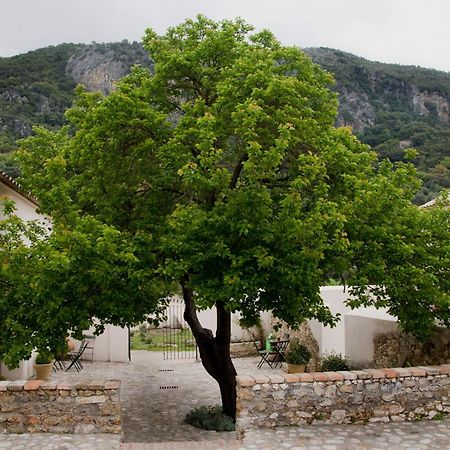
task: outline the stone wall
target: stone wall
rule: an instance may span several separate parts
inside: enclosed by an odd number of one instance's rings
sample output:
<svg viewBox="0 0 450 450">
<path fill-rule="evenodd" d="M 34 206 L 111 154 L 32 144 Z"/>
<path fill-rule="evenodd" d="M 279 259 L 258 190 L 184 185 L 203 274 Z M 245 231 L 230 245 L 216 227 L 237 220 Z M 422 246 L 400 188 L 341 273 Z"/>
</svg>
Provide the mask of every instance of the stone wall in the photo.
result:
<svg viewBox="0 0 450 450">
<path fill-rule="evenodd" d="M 121 433 L 120 381 L 109 381 L 103 380 L 89 381 L 85 380 L 72 384 L 65 382 L 44 381 L 38 380 L 20 380 L 16 381 L 0 381 L 0 433 L 27 433 L 40 432 L 63 433 Z"/>
<path fill-rule="evenodd" d="M 237 376 L 237 432 L 241 433 L 250 428 L 326 423 L 381 422 L 415 420 L 426 418 L 440 417 L 450 412 L 450 363 L 449 365 L 388 369 L 369 369 L 345 372 L 315 372 L 300 374 L 290 374 L 267 376 Z"/>
<path fill-rule="evenodd" d="M 230 350 L 231 356 L 236 358 L 252 356 L 258 356 L 258 353 L 254 344 L 253 341 L 251 342 L 232 342 L 230 345 Z"/>
<path fill-rule="evenodd" d="M 399 331 L 395 332 L 381 334 L 374 336 L 374 359 L 373 363 L 374 367 L 379 367 L 414 366 L 420 364 L 430 365 L 442 364 L 450 360 L 450 329 L 438 328 L 429 339 L 423 342 L 417 340 L 413 335 Z"/>
</svg>

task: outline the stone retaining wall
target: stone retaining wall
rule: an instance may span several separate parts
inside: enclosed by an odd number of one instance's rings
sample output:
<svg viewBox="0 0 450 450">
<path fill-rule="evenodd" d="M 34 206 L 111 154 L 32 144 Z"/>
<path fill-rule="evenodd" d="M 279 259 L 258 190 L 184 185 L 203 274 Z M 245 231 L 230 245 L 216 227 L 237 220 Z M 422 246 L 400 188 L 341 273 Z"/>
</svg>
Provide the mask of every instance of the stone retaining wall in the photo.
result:
<svg viewBox="0 0 450 450">
<path fill-rule="evenodd" d="M 413 420 L 419 420 L 423 418 L 440 418 L 450 411 L 450 364 L 446 365 L 388 369 L 369 369 L 347 372 L 319 372 L 265 376 L 237 376 L 237 432 L 241 433 L 250 428 L 322 423 L 383 422 Z"/>
<path fill-rule="evenodd" d="M 120 386 L 120 381 L 111 380 L 81 381 L 74 383 L 34 380 L 20 380 L 16 381 L 0 381 L 0 433 L 27 433 L 40 432 L 63 433 L 121 433 Z"/>
</svg>

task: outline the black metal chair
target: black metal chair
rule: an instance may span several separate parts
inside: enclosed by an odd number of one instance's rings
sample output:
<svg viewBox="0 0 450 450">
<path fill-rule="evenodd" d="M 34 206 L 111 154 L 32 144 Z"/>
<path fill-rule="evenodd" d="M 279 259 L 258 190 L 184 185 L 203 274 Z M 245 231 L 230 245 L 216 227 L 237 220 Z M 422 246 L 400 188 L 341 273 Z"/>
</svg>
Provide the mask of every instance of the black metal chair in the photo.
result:
<svg viewBox="0 0 450 450">
<path fill-rule="evenodd" d="M 266 363 L 271 368 L 275 367 L 274 366 L 274 357 L 276 356 L 276 352 L 267 350 L 259 347 L 256 341 L 253 341 L 256 349 L 257 350 L 260 357 L 260 360 L 257 366 L 258 370 L 259 368 L 260 370 L 264 363 Z"/>
<path fill-rule="evenodd" d="M 70 361 L 71 361 L 70 364 L 66 370 L 66 372 L 70 370 L 73 366 L 79 372 L 83 369 L 83 365 L 81 361 L 81 357 L 85 351 L 89 343 L 87 339 L 86 339 L 81 342 L 79 349 L 75 352 L 69 352 L 67 356 Z"/>
<path fill-rule="evenodd" d="M 55 359 L 53 367 L 53 371 L 55 372 L 59 370 L 63 371 L 66 369 L 65 360 L 65 356 L 56 356 Z"/>
</svg>

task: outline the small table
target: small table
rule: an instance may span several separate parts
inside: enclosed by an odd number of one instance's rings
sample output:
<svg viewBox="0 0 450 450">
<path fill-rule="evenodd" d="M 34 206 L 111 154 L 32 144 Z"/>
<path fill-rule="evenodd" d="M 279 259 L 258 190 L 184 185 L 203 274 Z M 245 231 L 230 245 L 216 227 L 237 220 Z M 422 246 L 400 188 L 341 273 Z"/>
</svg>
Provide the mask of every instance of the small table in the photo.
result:
<svg viewBox="0 0 450 450">
<path fill-rule="evenodd" d="M 285 359 L 285 353 L 290 341 L 288 340 L 275 340 L 277 341 L 272 341 L 270 342 L 272 350 L 273 355 L 274 353 L 273 361 L 274 367 L 276 367 L 282 363 Z"/>
</svg>

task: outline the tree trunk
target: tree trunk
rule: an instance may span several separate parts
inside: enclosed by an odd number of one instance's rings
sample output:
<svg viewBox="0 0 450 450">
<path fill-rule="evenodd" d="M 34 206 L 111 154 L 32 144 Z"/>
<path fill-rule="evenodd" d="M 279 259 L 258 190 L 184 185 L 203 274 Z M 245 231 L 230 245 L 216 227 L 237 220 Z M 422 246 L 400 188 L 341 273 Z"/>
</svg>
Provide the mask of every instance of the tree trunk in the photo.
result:
<svg viewBox="0 0 450 450">
<path fill-rule="evenodd" d="M 231 330 L 231 314 L 225 308 L 223 302 L 216 302 L 217 316 L 217 325 L 216 336 L 213 335 L 212 331 L 202 326 L 198 319 L 192 289 L 186 286 L 186 281 L 181 282 L 185 304 L 185 308 L 184 317 L 191 329 L 198 346 L 202 363 L 208 373 L 218 382 L 221 394 L 223 413 L 235 420 L 236 413 L 236 371 L 232 362 L 230 352 Z"/>
</svg>

